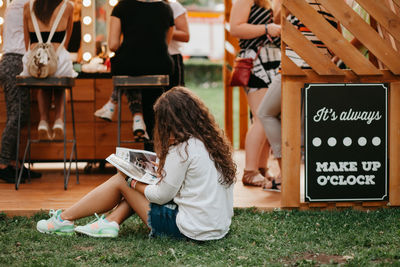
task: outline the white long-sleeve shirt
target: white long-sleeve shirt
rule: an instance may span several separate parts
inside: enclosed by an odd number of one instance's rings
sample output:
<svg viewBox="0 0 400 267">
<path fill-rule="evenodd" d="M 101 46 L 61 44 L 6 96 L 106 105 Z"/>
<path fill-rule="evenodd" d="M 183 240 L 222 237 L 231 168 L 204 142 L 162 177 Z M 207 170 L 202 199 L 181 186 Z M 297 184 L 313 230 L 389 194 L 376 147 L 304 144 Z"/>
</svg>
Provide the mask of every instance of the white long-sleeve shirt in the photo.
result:
<svg viewBox="0 0 400 267">
<path fill-rule="evenodd" d="M 186 142 L 170 148 L 164 167 L 165 176 L 159 184 L 147 186 L 144 193 L 147 199 L 151 202 L 162 205 L 173 199 L 179 208 L 176 220 L 177 225 L 181 233 L 190 238 L 197 240 L 206 240 L 219 239 L 223 237 L 228 233 L 233 213 L 233 185 L 229 186 L 221 185 L 218 181 L 221 174 L 217 171 L 214 163 L 204 145 L 200 140 L 191 137 L 187 142 L 187 151 L 186 148 Z"/>
</svg>

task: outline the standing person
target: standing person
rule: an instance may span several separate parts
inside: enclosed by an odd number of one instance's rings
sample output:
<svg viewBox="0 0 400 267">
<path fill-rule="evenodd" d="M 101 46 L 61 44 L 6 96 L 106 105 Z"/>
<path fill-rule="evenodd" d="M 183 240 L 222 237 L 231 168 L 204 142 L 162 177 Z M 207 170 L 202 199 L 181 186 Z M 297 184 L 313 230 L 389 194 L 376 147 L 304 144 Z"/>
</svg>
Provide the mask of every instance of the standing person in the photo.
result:
<svg viewBox="0 0 400 267">
<path fill-rule="evenodd" d="M 179 85 L 184 86 L 184 69 L 182 56 L 180 50 L 181 42 L 188 42 L 190 38 L 189 29 L 187 19 L 186 9 L 178 2 L 171 2 L 165 1 L 168 2 L 173 12 L 174 23 L 175 25 L 173 32 L 172 39 L 169 43 L 168 47 L 168 51 L 172 58 L 174 62 L 174 68 L 173 72 L 169 77 L 169 84 L 168 89 Z M 101 108 L 96 111 L 94 115 L 107 121 L 111 121 L 114 114 L 117 102 L 117 91 L 113 90 L 112 94 L 108 102 Z M 139 132 L 139 126 L 146 128 L 145 124 L 136 124 L 136 126 L 134 122 L 133 129 L 134 136 L 136 140 L 140 141 L 141 137 L 149 138 L 146 132 Z M 141 136 L 137 136 L 138 133 Z"/>
<path fill-rule="evenodd" d="M 168 53 L 168 45 L 172 39 L 174 20 L 172 11 L 168 3 L 160 0 L 121 0 L 113 9 L 110 20 L 110 28 L 108 44 L 111 51 L 115 52 L 115 56 L 111 58 L 111 71 L 112 75 L 128 75 L 132 76 L 145 75 L 170 75 L 173 71 L 173 61 L 171 57 Z M 163 92 L 163 88 L 139 91 L 135 90 L 124 91 L 127 97 L 130 110 L 133 116 L 133 126 L 132 128 L 135 140 L 152 139 L 152 132 L 154 125 L 154 115 L 152 107 L 156 100 Z M 95 112 L 95 116 L 111 121 L 117 99 L 117 92 L 114 90 L 110 100 L 100 109 Z M 144 146 L 148 145 L 147 150 L 152 150 L 151 143 Z"/>
<path fill-rule="evenodd" d="M 281 73 L 280 73 L 274 77 L 274 78 L 269 89 L 262 100 L 259 106 L 257 113 L 263 125 L 269 142 L 270 142 L 273 153 L 278 162 L 279 167 L 281 168 L 281 148 L 281 122 L 280 118 L 281 110 Z M 301 33 L 319 49 L 319 51 L 328 57 L 333 57 L 329 50 L 299 19 L 292 15 L 287 18 Z M 312 7 L 330 23 L 333 27 L 338 28 L 339 25 L 336 19 L 316 0 L 307 0 L 308 4 Z M 286 47 L 286 55 L 299 67 L 306 69 L 310 67 L 297 53 L 288 47 Z M 281 191 L 281 174 L 277 177 L 268 179 L 263 186 L 264 190 Z M 280 15 L 274 16 L 274 22 L 281 24 L 280 23 Z M 282 0 L 276 0 L 276 5 L 280 8 Z M 276 12 L 280 14 L 280 10 Z"/>
<path fill-rule="evenodd" d="M 64 211 L 51 211 L 52 218 L 46 220 L 42 220 L 37 223 L 37 230 L 44 233 L 72 234 L 74 230 L 74 220 L 97 213 L 112 211 L 105 217 L 104 215 L 92 223 L 75 228 L 76 232 L 96 237 L 117 237 L 120 223 L 135 212 L 150 229 L 152 236 L 168 236 L 180 238 L 188 238 L 196 240 L 207 240 L 220 239 L 228 233 L 233 213 L 233 185 L 235 181 L 236 167 L 232 158 L 232 149 L 228 140 L 203 102 L 188 89 L 181 87 L 175 87 L 162 95 L 154 105 L 155 119 L 154 139 L 156 152 L 159 162 L 157 173 L 162 180 L 156 185 L 147 185 L 130 178 L 126 181 L 125 175 L 118 173 L 89 193 L 74 205 Z"/>
<path fill-rule="evenodd" d="M 175 1 L 169 2 L 171 8 L 173 12 L 174 20 L 175 25 L 171 42 L 170 42 L 168 47 L 168 51 L 174 61 L 174 72 L 170 75 L 169 79 L 170 83 L 168 88 L 171 88 L 175 86 L 184 86 L 184 71 L 183 58 L 180 51 L 182 42 L 189 42 L 190 37 L 188 24 L 187 17 L 187 11 L 179 2 Z"/>
<path fill-rule="evenodd" d="M 239 43 L 241 49 L 239 53 L 240 57 L 250 58 L 255 58 L 260 48 L 259 56 L 254 61 L 254 65 L 248 86 L 245 88 L 247 95 L 248 104 L 253 115 L 253 122 L 248 131 L 246 136 L 245 147 L 245 167 L 242 181 L 244 185 L 258 186 L 262 186 L 269 175 L 266 169 L 265 176 L 260 173 L 259 167 L 265 167 L 269 153 L 269 145 L 267 140 L 260 120 L 256 112 L 261 100 L 264 96 L 272 79 L 277 73 L 280 63 L 280 52 L 279 43 L 280 26 L 272 22 L 273 14 L 272 6 L 269 0 L 237 0 L 232 7 L 230 20 L 231 34 L 236 37 L 240 38 Z"/>
<path fill-rule="evenodd" d="M 21 76 L 30 76 L 27 66 L 29 51 L 34 48 L 39 41 L 34 28 L 33 20 L 37 21 L 43 42 L 46 42 L 50 34 L 51 29 L 57 16 L 64 6 L 66 7 L 58 24 L 55 32 L 52 38 L 51 42 L 58 56 L 58 62 L 57 69 L 53 76 L 75 77 L 77 74 L 74 72 L 70 55 L 66 49 L 68 45 L 72 30 L 73 22 L 73 4 L 67 0 L 36 0 L 32 3 L 31 1 L 25 4 L 24 9 L 24 33 L 25 47 L 28 52 L 23 56 L 24 69 Z M 54 139 L 59 140 L 64 139 L 64 124 L 63 120 L 64 108 L 64 100 L 65 90 L 38 90 L 38 104 L 40 115 L 40 121 L 38 127 L 39 139 L 48 140 Z M 55 114 L 55 119 L 51 132 L 49 128 L 49 112 L 51 104 L 51 99 L 54 94 Z M 33 12 L 31 17 L 31 8 Z"/>
<path fill-rule="evenodd" d="M 9 183 L 14 183 L 16 174 L 15 166 L 18 124 L 18 118 L 19 114 L 18 107 L 19 99 L 21 99 L 21 113 L 20 117 L 22 126 L 27 121 L 26 119 L 30 112 L 27 110 L 29 98 L 27 90 L 21 90 L 16 84 L 16 76 L 23 70 L 22 62 L 22 58 L 25 52 L 23 22 L 23 12 L 24 4 L 29 0 L 14 0 L 8 5 L 5 15 L 5 20 L 3 32 L 3 54 L 0 63 L 0 82 L 3 88 L 5 100 L 7 116 L 6 124 L 2 134 L 0 158 L 0 178 Z M 42 174 L 30 171 L 30 178 L 39 178 Z M 22 178 L 28 177 L 28 170 L 24 168 Z"/>
</svg>

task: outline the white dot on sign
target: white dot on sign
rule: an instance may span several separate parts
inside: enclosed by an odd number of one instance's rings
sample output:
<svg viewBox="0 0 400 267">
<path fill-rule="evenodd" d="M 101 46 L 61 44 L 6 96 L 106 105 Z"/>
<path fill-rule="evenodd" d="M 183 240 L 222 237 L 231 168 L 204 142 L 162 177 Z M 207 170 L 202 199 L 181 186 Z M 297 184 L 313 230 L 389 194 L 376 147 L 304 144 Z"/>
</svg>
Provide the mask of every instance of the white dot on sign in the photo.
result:
<svg viewBox="0 0 400 267">
<path fill-rule="evenodd" d="M 346 146 L 350 146 L 352 143 L 352 139 L 349 137 L 345 137 L 343 140 L 343 144 Z"/>
<path fill-rule="evenodd" d="M 89 7 L 91 4 L 91 0 L 83 0 L 83 3 L 82 3 L 84 7 Z"/>
<path fill-rule="evenodd" d="M 332 137 L 330 137 L 327 142 L 328 142 L 328 145 L 332 147 L 336 145 L 337 143 L 337 142 L 336 138 Z"/>
<path fill-rule="evenodd" d="M 381 139 L 378 137 L 374 137 L 372 140 L 372 144 L 375 146 L 379 146 L 381 143 Z"/>
<path fill-rule="evenodd" d="M 314 139 L 313 137 L 312 143 L 315 147 L 319 147 L 320 146 L 322 142 L 320 138 L 316 137 Z"/>
<path fill-rule="evenodd" d="M 88 25 L 92 22 L 92 18 L 89 16 L 85 16 L 83 19 L 83 23 L 86 25 Z"/>
<path fill-rule="evenodd" d="M 358 140 L 358 144 L 361 146 L 365 146 L 367 143 L 367 139 L 364 137 L 360 137 Z"/>
<path fill-rule="evenodd" d="M 87 52 L 86 51 L 83 55 L 83 59 L 86 61 L 89 61 L 90 60 L 92 56 L 91 53 Z"/>
</svg>

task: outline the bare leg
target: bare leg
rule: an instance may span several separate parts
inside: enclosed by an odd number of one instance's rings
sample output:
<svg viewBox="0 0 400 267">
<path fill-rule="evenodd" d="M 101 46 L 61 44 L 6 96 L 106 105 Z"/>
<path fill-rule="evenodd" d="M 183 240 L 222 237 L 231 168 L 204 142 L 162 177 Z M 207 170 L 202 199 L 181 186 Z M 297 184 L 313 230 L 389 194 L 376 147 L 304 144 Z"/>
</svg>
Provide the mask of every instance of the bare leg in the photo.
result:
<svg viewBox="0 0 400 267">
<path fill-rule="evenodd" d="M 245 143 L 245 153 L 246 157 L 245 162 L 245 170 L 257 170 L 259 166 L 260 158 L 263 147 L 266 140 L 266 136 L 263 127 L 259 118 L 256 112 L 261 101 L 267 90 L 268 89 L 261 89 L 251 93 L 247 95 L 249 105 L 253 115 L 253 123 L 250 127 L 247 133 Z M 265 162 L 268 160 L 264 157 Z"/>
<path fill-rule="evenodd" d="M 267 169 L 268 165 L 268 161 L 270 153 L 270 146 L 268 140 L 266 139 L 264 144 L 262 145 L 262 149 L 260 153 L 261 153 L 259 159 L 258 168 L 263 168 Z"/>
<path fill-rule="evenodd" d="M 49 110 L 51 102 L 51 91 L 47 90 L 44 90 L 40 89 L 37 94 L 38 106 L 40 114 L 40 120 L 44 120 L 48 122 L 49 120 Z"/>
<path fill-rule="evenodd" d="M 128 187 L 122 174 L 118 173 L 105 182 L 94 189 L 75 204 L 61 213 L 61 218 L 66 219 L 71 221 L 92 215 L 95 213 L 103 213 L 111 210 L 115 207 L 120 204 L 106 219 L 115 220 L 119 223 L 122 223 L 128 216 L 130 212 L 125 202 L 136 212 L 143 221 L 147 224 L 147 214 L 149 210 L 149 201 L 140 193 Z"/>
<path fill-rule="evenodd" d="M 64 110 L 64 100 L 63 98 L 65 94 L 65 90 L 56 90 L 54 91 L 55 105 L 55 120 L 59 119 L 63 120 Z"/>
</svg>

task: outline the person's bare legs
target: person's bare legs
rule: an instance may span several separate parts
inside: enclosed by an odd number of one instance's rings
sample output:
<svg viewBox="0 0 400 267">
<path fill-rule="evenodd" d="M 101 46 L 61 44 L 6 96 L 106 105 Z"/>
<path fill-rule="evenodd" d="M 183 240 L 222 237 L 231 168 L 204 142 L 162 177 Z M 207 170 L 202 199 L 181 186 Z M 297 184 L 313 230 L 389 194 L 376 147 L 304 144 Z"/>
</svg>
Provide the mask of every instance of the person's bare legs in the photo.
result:
<svg viewBox="0 0 400 267">
<path fill-rule="evenodd" d="M 242 181 L 247 185 L 252 185 L 261 186 L 264 181 L 264 177 L 258 173 L 258 169 L 260 160 L 261 153 L 264 148 L 266 137 L 263 127 L 259 118 L 256 112 L 261 101 L 267 90 L 268 89 L 265 88 L 252 92 L 247 95 L 248 104 L 253 115 L 253 122 L 251 126 L 250 126 L 246 135 L 245 144 L 245 166 L 244 175 Z M 265 163 L 267 160 L 263 154 L 264 159 L 263 159 Z"/>
<path fill-rule="evenodd" d="M 51 101 L 51 95 L 52 97 L 51 91 L 47 90 L 40 89 L 37 93 L 38 106 L 40 115 L 40 120 L 43 120 L 47 122 L 49 121 L 49 112 Z"/>
<path fill-rule="evenodd" d="M 128 187 L 124 177 L 122 174 L 118 173 L 105 182 L 94 189 L 72 206 L 61 213 L 61 218 L 71 221 L 92 215 L 95 213 L 102 213 L 110 211 L 117 206 L 106 219 L 110 221 L 115 221 L 120 224 L 134 211 L 138 214 L 141 219 L 147 224 L 147 215 L 150 208 L 149 205 L 149 201 L 140 193 Z"/>
<path fill-rule="evenodd" d="M 55 120 L 59 119 L 64 120 L 63 116 L 64 114 L 64 100 L 65 90 L 55 90 L 54 93 L 55 114 Z"/>
<path fill-rule="evenodd" d="M 262 151 L 261 149 L 258 165 L 258 170 L 263 169 L 263 171 L 267 172 L 268 168 L 268 161 L 270 153 L 270 146 L 268 141 L 267 138 L 262 146 Z M 264 175 L 263 172 L 262 174 Z"/>
</svg>

